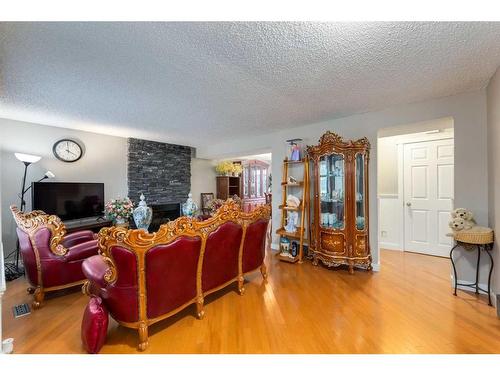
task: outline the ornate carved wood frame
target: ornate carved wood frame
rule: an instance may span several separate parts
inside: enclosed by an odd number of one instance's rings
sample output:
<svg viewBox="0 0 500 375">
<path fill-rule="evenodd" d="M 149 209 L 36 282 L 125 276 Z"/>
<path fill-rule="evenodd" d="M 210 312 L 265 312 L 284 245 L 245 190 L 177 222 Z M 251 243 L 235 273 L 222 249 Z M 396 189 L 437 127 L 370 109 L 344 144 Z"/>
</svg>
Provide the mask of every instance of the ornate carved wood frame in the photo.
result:
<svg viewBox="0 0 500 375">
<path fill-rule="evenodd" d="M 348 265 L 352 274 L 354 264 L 361 265 L 371 270 L 371 259 L 368 228 L 369 228 L 369 182 L 368 167 L 370 150 L 371 146 L 369 140 L 365 137 L 359 139 L 355 141 L 351 140 L 345 140 L 338 134 L 328 131 L 321 136 L 317 145 L 307 147 L 307 152 L 311 160 L 314 164 L 314 209 L 315 249 L 313 250 L 314 262 L 316 265 L 318 259 L 328 266 L 338 266 L 342 264 Z M 347 162 L 346 168 L 350 168 L 357 154 L 362 154 L 364 157 L 365 182 L 364 193 L 366 206 L 365 220 L 366 244 L 368 251 L 368 256 L 356 256 L 359 249 L 350 247 L 345 249 L 348 256 L 335 256 L 322 253 L 320 244 L 321 238 L 320 231 L 328 232 L 328 229 L 321 230 L 319 222 L 320 209 L 318 164 L 321 157 L 333 153 L 339 153 L 344 155 Z M 336 233 L 344 236 L 344 240 L 347 247 L 346 235 L 351 237 L 356 240 L 360 235 L 356 228 L 345 228 L 343 231 Z M 354 191 L 354 186 L 347 186 L 348 182 L 346 181 L 346 190 L 350 189 Z"/>
<path fill-rule="evenodd" d="M 130 230 L 120 227 L 103 228 L 99 233 L 99 247 L 101 256 L 109 268 L 104 277 L 106 283 L 112 283 L 118 278 L 118 271 L 115 265 L 111 250 L 115 245 L 126 249 L 135 254 L 137 263 L 139 293 L 138 297 L 139 317 L 138 322 L 125 322 L 117 320 L 120 324 L 131 328 L 138 329 L 140 341 L 139 350 L 145 350 L 148 345 L 148 326 L 175 314 L 191 304 L 196 303 L 198 319 L 202 319 L 204 315 L 204 297 L 238 280 L 239 293 L 244 294 L 244 275 L 260 268 L 264 279 L 267 277 L 265 264 L 244 274 L 242 268 L 243 248 L 247 227 L 260 219 L 269 220 L 271 207 L 267 205 L 260 206 L 249 213 L 242 212 L 239 204 L 230 199 L 221 206 L 212 218 L 202 221 L 187 217 L 181 217 L 166 224 L 161 225 L 158 231 L 154 233 L 148 233 L 142 230 Z M 145 252 L 158 245 L 171 243 L 181 236 L 199 237 L 202 241 L 198 263 L 196 280 L 197 290 L 197 296 L 174 310 L 156 318 L 151 319 L 147 318 L 147 294 L 145 276 Z M 219 227 L 226 222 L 233 222 L 241 225 L 243 230 L 239 251 L 238 265 L 239 271 L 237 277 L 216 288 L 206 292 L 202 292 L 202 268 L 205 249 L 208 236 Z M 91 290 L 87 281 L 83 289 L 86 294 Z"/>
<path fill-rule="evenodd" d="M 54 215 L 49 215 L 42 211 L 38 210 L 32 211 L 28 213 L 21 212 L 15 205 L 11 205 L 10 208 L 17 226 L 28 235 L 32 247 L 34 252 L 37 270 L 37 276 L 38 282 L 34 289 L 30 287 L 27 292 L 34 293 L 33 308 L 39 308 L 43 301 L 45 292 L 67 288 L 82 284 L 86 280 L 81 280 L 73 283 L 45 288 L 43 285 L 42 271 L 39 251 L 34 240 L 34 235 L 39 229 L 46 228 L 51 232 L 50 247 L 50 251 L 57 256 L 65 256 L 69 250 L 62 245 L 62 241 L 67 232 L 64 224 L 58 216 Z"/>
</svg>

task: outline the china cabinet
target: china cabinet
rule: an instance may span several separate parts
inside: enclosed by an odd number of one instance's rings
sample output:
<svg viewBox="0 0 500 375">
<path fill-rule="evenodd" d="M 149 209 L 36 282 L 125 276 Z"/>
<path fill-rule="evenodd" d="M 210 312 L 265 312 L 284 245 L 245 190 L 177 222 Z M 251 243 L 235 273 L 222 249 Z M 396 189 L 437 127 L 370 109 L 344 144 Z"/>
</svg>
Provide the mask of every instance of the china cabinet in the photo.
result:
<svg viewBox="0 0 500 375">
<path fill-rule="evenodd" d="M 334 266 L 347 265 L 351 274 L 355 267 L 359 267 L 372 270 L 369 240 L 368 199 L 368 169 L 370 144 L 366 137 L 355 141 L 345 141 L 337 134 L 327 131 L 321 138 L 317 146 L 308 146 L 307 151 L 312 164 L 314 185 L 313 202 L 313 221 L 311 228 L 314 240 L 313 259 L 313 264 L 317 265 L 319 261 L 328 266 Z"/>
<path fill-rule="evenodd" d="M 258 160 L 250 160 L 242 162 L 243 169 L 242 178 L 243 191 L 242 192 L 242 199 L 243 209 L 247 212 L 253 210 L 256 206 L 261 205 L 266 203 L 266 193 L 268 193 L 269 169 L 269 164 Z"/>
</svg>

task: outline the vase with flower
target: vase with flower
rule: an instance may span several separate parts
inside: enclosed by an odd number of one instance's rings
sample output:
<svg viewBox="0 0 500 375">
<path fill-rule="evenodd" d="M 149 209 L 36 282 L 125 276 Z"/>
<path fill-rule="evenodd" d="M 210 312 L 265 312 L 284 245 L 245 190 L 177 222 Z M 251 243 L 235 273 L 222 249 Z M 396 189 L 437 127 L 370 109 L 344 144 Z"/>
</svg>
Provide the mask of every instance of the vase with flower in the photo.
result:
<svg viewBox="0 0 500 375">
<path fill-rule="evenodd" d="M 114 199 L 106 203 L 104 212 L 106 217 L 114 222 L 115 226 L 126 226 L 129 219 L 133 212 L 133 204 L 131 200 L 127 197 L 122 199 Z"/>
</svg>

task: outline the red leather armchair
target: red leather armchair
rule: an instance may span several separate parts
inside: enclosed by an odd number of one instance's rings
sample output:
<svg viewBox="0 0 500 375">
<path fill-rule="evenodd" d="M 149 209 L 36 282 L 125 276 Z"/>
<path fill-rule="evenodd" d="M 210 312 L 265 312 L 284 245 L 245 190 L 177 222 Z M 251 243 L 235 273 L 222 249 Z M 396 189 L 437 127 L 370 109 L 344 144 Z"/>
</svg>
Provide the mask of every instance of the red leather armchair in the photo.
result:
<svg viewBox="0 0 500 375">
<path fill-rule="evenodd" d="M 113 318 L 121 325 L 139 330 L 139 350 L 145 350 L 148 345 L 148 326 L 175 314 L 191 304 L 196 304 L 198 319 L 204 318 L 204 297 L 237 281 L 240 294 L 244 292 L 244 274 L 259 270 L 266 279 L 266 268 L 264 263 L 266 232 L 270 214 L 270 206 L 261 206 L 249 214 L 242 212 L 240 206 L 229 200 L 217 212 L 213 217 L 204 221 L 182 217 L 172 222 L 162 225 L 157 233 L 147 233 L 141 230 L 127 230 L 123 228 L 103 228 L 99 234 L 99 246 L 102 254 L 92 257 L 84 261 L 82 266 L 84 274 L 88 279 L 83 288 L 87 294 L 100 296 Z"/>
<path fill-rule="evenodd" d="M 27 279 L 31 286 L 27 291 L 34 294 L 33 308 L 39 308 L 44 300 L 45 292 L 67 288 L 81 284 L 86 280 L 81 267 L 84 260 L 98 253 L 97 235 L 90 231 L 81 231 L 66 235 L 66 229 L 59 217 L 46 214 L 42 211 L 33 211 L 29 213 L 20 212 L 16 206 L 11 206 L 10 209 L 16 222 L 21 256 L 25 267 Z"/>
</svg>

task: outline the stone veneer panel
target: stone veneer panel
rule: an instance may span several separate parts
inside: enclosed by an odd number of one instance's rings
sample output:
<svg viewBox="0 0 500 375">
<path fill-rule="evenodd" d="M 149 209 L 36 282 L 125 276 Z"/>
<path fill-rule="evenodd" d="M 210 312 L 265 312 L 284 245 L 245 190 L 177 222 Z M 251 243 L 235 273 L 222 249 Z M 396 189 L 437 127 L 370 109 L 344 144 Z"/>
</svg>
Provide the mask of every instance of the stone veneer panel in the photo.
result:
<svg viewBox="0 0 500 375">
<path fill-rule="evenodd" d="M 148 204 L 180 203 L 186 200 L 190 190 L 191 172 L 191 156 L 192 150 L 190 147 L 132 138 L 128 138 L 128 195 L 136 204 L 139 200 L 139 197 L 142 192 L 145 196 Z"/>
</svg>

